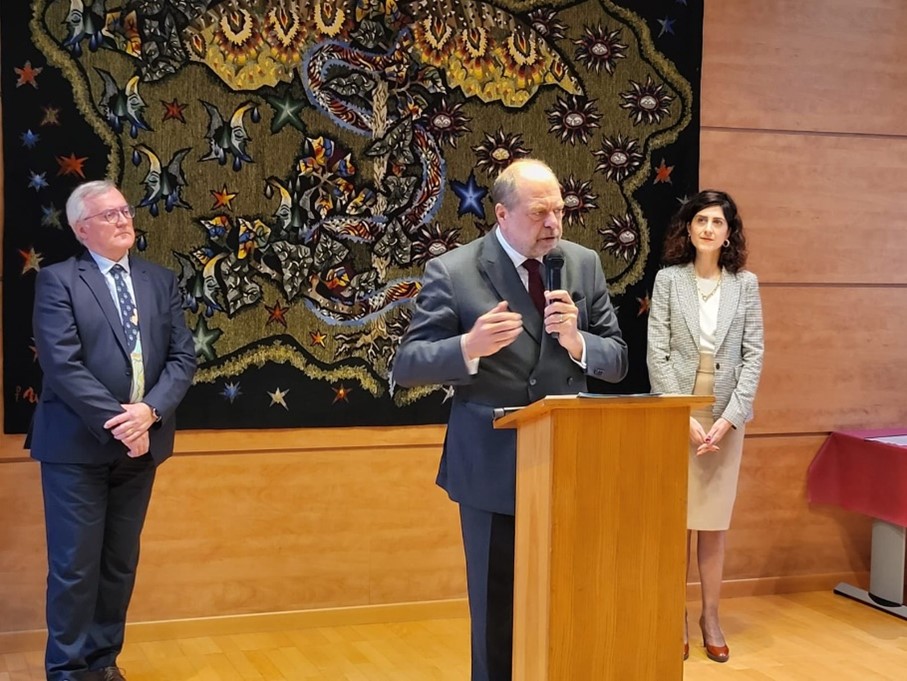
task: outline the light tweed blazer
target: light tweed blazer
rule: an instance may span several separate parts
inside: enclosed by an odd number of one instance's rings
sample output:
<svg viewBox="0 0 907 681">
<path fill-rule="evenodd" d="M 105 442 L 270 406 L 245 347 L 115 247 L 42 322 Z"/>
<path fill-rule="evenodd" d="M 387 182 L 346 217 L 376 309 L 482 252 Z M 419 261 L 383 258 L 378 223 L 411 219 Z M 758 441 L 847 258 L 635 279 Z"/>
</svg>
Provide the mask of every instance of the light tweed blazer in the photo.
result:
<svg viewBox="0 0 907 681">
<path fill-rule="evenodd" d="M 715 353 L 715 399 L 713 414 L 715 418 L 723 417 L 737 429 L 752 419 L 754 399 L 762 368 L 764 348 L 762 311 L 757 278 L 752 272 L 744 271 L 734 274 L 722 270 Z M 649 319 L 647 361 L 652 391 L 671 394 L 692 394 L 700 353 L 699 305 L 693 263 L 666 267 L 657 273 L 652 296 Z"/>
</svg>

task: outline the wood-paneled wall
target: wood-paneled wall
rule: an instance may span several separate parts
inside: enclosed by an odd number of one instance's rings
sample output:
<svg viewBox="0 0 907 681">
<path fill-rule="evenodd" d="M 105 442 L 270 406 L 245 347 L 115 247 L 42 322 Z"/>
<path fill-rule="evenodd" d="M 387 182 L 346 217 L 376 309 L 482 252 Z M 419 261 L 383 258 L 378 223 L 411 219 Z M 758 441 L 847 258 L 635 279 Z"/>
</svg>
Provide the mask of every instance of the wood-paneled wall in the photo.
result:
<svg viewBox="0 0 907 681">
<path fill-rule="evenodd" d="M 907 21 L 907 4 L 894 0 L 736 0 L 732 2 L 706 1 L 702 93 L 701 186 L 727 189 L 738 202 L 751 246 L 749 266 L 761 280 L 766 330 L 766 362 L 756 404 L 756 418 L 748 430 L 735 517 L 728 539 L 726 574 L 730 580 L 787 578 L 868 570 L 869 520 L 833 508 L 808 506 L 805 496 L 805 470 L 829 430 L 907 425 L 907 343 L 907 267 L 907 200 L 903 180 L 907 154 L 907 47 L 900 34 Z"/>
<path fill-rule="evenodd" d="M 907 47 L 899 31 L 907 24 L 907 5 L 899 0 L 733 0 L 707 0 L 703 73 L 702 185 L 724 188 L 738 199 L 751 242 L 751 267 L 761 278 L 765 310 L 767 355 L 764 376 L 746 446 L 738 504 L 729 541 L 726 573 L 730 591 L 753 592 L 820 584 L 840 575 L 868 570 L 868 520 L 830 508 L 810 508 L 805 499 L 805 470 L 829 430 L 907 424 L 905 341 L 907 336 L 906 195 L 901 188 L 907 157 Z M 179 434 L 177 456 L 161 468 L 144 537 L 143 556 L 131 618 L 135 621 L 463 597 L 465 585 L 456 509 L 432 483 L 443 433 L 440 427 Z M 25 459 L 21 437 L 0 437 L 0 632 L 42 627 L 44 550 L 38 465 Z"/>
</svg>

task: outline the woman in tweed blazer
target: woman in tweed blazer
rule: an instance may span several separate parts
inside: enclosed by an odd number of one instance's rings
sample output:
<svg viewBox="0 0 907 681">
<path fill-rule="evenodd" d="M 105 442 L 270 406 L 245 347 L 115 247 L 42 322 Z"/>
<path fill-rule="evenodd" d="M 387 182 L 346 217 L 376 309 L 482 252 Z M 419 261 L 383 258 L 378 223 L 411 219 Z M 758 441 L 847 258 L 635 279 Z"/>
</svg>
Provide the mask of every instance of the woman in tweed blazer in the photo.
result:
<svg viewBox="0 0 907 681">
<path fill-rule="evenodd" d="M 722 191 L 705 190 L 686 202 L 672 220 L 665 243 L 663 262 L 667 266 L 656 275 L 649 317 L 647 362 L 653 391 L 677 394 L 714 394 L 713 406 L 693 412 L 690 422 L 688 529 L 697 532 L 697 554 L 702 590 L 702 615 L 699 621 L 708 658 L 725 663 L 730 655 L 719 621 L 718 611 L 725 550 L 725 540 L 735 499 L 745 425 L 752 417 L 754 399 L 761 372 L 763 356 L 763 330 L 761 304 L 756 275 L 745 270 L 746 248 L 743 225 L 732 198 Z M 684 660 L 688 655 L 688 637 L 685 625 Z M 688 531 L 688 559 L 691 535 Z"/>
</svg>

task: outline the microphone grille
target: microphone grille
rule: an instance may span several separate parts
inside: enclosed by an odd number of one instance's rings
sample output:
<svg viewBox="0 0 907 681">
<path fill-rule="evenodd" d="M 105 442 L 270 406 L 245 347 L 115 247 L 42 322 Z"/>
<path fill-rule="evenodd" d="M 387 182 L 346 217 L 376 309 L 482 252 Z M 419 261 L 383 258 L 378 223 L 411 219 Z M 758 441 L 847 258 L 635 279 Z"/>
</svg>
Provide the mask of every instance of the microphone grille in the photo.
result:
<svg viewBox="0 0 907 681">
<path fill-rule="evenodd" d="M 546 267 L 552 267 L 556 268 L 563 267 L 564 263 L 564 258 L 563 253 L 560 248 L 555 248 L 546 255 L 544 256 L 543 260 Z"/>
</svg>

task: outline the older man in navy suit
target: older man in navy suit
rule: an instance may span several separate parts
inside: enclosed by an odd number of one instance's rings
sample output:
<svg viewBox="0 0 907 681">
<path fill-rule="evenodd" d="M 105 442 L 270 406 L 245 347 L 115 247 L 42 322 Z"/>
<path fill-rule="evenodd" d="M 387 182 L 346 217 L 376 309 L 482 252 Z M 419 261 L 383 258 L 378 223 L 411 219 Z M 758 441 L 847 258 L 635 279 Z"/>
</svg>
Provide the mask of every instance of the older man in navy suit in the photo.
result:
<svg viewBox="0 0 907 681">
<path fill-rule="evenodd" d="M 400 385 L 448 384 L 456 388 L 437 481 L 459 505 L 466 558 L 468 597 L 471 612 L 472 681 L 507 681 L 511 680 L 515 489 L 515 432 L 492 427 L 495 407 L 526 405 L 550 394 L 571 394 L 586 390 L 586 375 L 617 382 L 627 373 L 627 349 L 616 320 L 598 254 L 577 244 L 561 241 L 563 204 L 559 183 L 550 168 L 541 161 L 526 159 L 513 163 L 500 174 L 493 187 L 497 228 L 485 236 L 428 262 L 423 288 L 416 300 L 412 322 L 395 357 L 392 377 Z M 558 246 L 564 261 L 562 288 L 550 292 L 543 289 L 543 257 Z"/>
<path fill-rule="evenodd" d="M 128 253 L 135 240 L 134 211 L 114 184 L 104 180 L 78 185 L 66 203 L 67 220 L 86 251 L 80 255 L 42 269 L 37 277 L 33 327 L 39 361 L 45 378 L 26 444 L 40 463 L 48 553 L 46 674 L 48 681 L 123 681 L 116 659 L 123 646 L 126 613 L 134 585 L 141 534 L 157 465 L 172 454 L 175 428 L 174 413 L 190 385 L 196 365 L 193 341 L 186 327 L 175 277 L 171 271 Z"/>
</svg>

